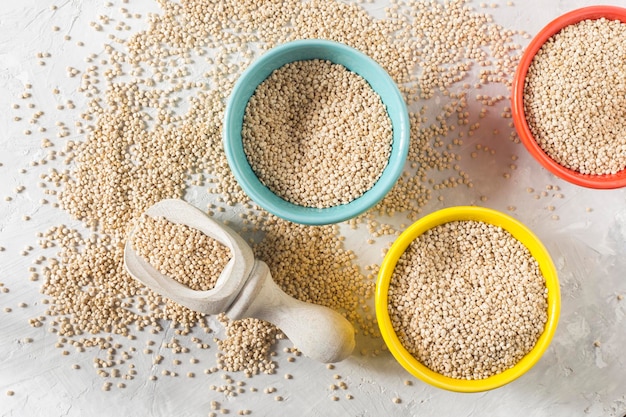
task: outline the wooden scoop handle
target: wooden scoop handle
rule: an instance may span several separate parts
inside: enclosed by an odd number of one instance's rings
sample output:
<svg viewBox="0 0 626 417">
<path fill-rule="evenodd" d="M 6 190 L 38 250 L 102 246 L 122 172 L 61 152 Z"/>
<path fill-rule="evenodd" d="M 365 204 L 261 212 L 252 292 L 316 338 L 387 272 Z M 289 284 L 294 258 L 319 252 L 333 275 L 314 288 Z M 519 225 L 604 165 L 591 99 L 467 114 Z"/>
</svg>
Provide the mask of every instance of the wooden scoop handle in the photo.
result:
<svg viewBox="0 0 626 417">
<path fill-rule="evenodd" d="M 287 294 L 275 284 L 265 263 L 257 260 L 248 285 L 257 287 L 248 293 L 245 288 L 241 295 L 246 299 L 239 298 L 234 304 L 245 305 L 243 309 L 234 308 L 239 311 L 238 317 L 229 316 L 233 318 L 251 317 L 264 320 L 273 324 L 280 328 L 299 350 L 306 356 L 324 363 L 338 362 L 348 357 L 352 352 L 355 346 L 355 333 L 352 324 L 338 312 L 326 307 L 297 300 Z"/>
</svg>

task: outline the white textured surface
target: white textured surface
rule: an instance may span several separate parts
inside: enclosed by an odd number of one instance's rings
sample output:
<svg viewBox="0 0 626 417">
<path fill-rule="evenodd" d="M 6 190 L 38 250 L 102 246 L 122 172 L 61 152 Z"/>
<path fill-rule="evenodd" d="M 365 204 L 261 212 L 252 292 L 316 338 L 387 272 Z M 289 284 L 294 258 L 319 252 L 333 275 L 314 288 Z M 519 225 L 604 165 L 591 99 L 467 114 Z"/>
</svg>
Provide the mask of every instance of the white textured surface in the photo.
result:
<svg viewBox="0 0 626 417">
<path fill-rule="evenodd" d="M 0 281 L 11 291 L 0 294 L 0 416 L 109 415 L 198 416 L 210 413 L 210 402 L 216 400 L 233 415 L 246 408 L 254 415 L 359 416 L 492 416 L 623 416 L 626 412 L 626 300 L 618 301 L 617 294 L 626 295 L 626 190 L 596 191 L 572 186 L 551 176 L 527 155 L 523 147 L 504 139 L 498 141 L 486 134 L 480 142 L 496 150 L 496 155 L 479 155 L 477 159 L 464 158 L 461 163 L 474 181 L 474 188 L 447 191 L 443 203 L 435 199 L 425 208 L 429 211 L 456 204 L 480 204 L 507 212 L 509 205 L 517 208 L 512 214 L 530 227 L 545 243 L 557 266 L 561 282 L 562 311 L 560 324 L 550 349 L 529 373 L 501 389 L 481 394 L 462 395 L 433 388 L 409 376 L 386 351 L 377 356 L 360 356 L 358 352 L 332 370 L 304 358 L 282 364 L 276 375 L 247 378 L 232 374 L 234 380 L 246 380 L 246 393 L 228 399 L 208 388 L 211 384 L 222 385 L 221 372 L 204 376 L 195 366 L 196 378 L 186 378 L 188 359 L 177 367 L 178 377 L 159 377 L 157 382 L 148 381 L 152 365 L 150 358 L 142 354 L 147 334 L 127 342 L 126 349 L 135 346 L 138 353 L 131 359 L 139 375 L 123 389 L 102 390 L 103 379 L 93 371 L 92 357 L 106 357 L 106 352 L 90 351 L 61 356 L 61 349 L 55 348 L 56 336 L 47 332 L 47 326 L 32 328 L 27 320 L 46 311 L 38 291 L 41 282 L 28 281 L 28 268 L 41 252 L 34 248 L 27 257 L 19 254 L 28 245 L 36 247 L 36 233 L 61 223 L 74 224 L 64 212 L 38 203 L 43 194 L 37 183 L 46 166 L 30 167 L 30 162 L 45 156 L 36 127 L 30 137 L 23 134 L 32 112 L 44 110 L 40 125 L 51 126 L 59 119 L 71 127 L 86 99 L 75 92 L 81 77 L 67 78 L 66 67 L 85 68 L 84 58 L 91 53 L 100 54 L 107 34 L 94 31 L 88 24 L 104 14 L 117 15 L 120 7 L 144 15 L 159 8 L 148 0 L 116 1 L 110 8 L 102 1 L 58 0 L 54 12 L 48 2 L 0 0 L 0 188 L 0 254 Z M 593 2 L 580 0 L 572 1 L 518 0 L 516 5 L 485 9 L 503 26 L 535 33 L 558 14 Z M 380 250 L 369 247 L 356 234 L 346 239 L 346 245 L 369 263 L 380 262 Z M 341 375 L 355 399 L 331 402 L 333 374 Z M 34 108 L 11 109 L 28 83 L 32 83 Z M 536 200 L 525 189 L 545 190 L 546 185 L 558 185 L 564 198 L 558 200 L 551 191 L 548 196 Z M 199 360 L 207 367 L 214 366 L 214 345 Z M 510 155 L 520 156 L 509 180 L 501 177 L 511 162 Z M 502 126 L 503 120 L 486 118 L 483 133 Z M 57 111 L 55 105 L 72 99 L 78 110 Z M 49 52 L 45 67 L 38 64 L 37 52 Z M 194 191 L 186 197 L 191 203 L 201 198 Z M 371 9 L 379 14 L 385 2 L 377 2 Z M 157 337 L 168 341 L 174 333 L 167 331 Z M 268 385 L 278 389 L 274 394 L 262 393 Z M 56 86 L 63 93 L 57 97 L 49 92 Z M 27 188 L 19 194 L 13 190 L 21 184 Z M 399 405 L 391 402 L 396 395 L 403 400 Z M 141 28 L 135 18 L 131 32 Z M 281 395 L 285 401 L 275 402 L 274 395 Z M 604 1 L 611 4 L 624 5 L 622 1 Z M 474 149 L 470 141 L 466 149 L 468 154 Z M 23 221 L 22 215 L 32 216 L 32 221 Z M 13 122 L 14 116 L 22 116 L 22 122 Z M 24 338 L 33 338 L 33 343 L 23 343 Z M 72 41 L 63 41 L 65 35 L 71 35 Z M 408 379 L 414 382 L 409 387 L 403 383 Z M 288 372 L 294 379 L 282 378 Z M 554 204 L 555 212 L 545 209 Z"/>
</svg>

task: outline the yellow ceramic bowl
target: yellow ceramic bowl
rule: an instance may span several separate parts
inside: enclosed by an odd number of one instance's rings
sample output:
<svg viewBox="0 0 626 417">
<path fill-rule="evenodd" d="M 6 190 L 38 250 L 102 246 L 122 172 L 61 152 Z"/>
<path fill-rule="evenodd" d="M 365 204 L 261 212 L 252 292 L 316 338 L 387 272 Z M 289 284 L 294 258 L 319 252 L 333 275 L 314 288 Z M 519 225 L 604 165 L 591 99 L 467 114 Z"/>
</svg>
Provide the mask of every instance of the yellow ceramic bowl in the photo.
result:
<svg viewBox="0 0 626 417">
<path fill-rule="evenodd" d="M 375 295 L 376 315 L 383 338 L 393 356 L 412 375 L 436 387 L 459 392 L 478 392 L 490 390 L 504 385 L 523 375 L 539 360 L 549 345 L 556 330 L 560 311 L 560 292 L 556 269 L 547 251 L 541 242 L 530 230 L 517 220 L 500 212 L 485 208 L 469 206 L 462 206 L 440 210 L 424 217 L 413 224 L 398 237 L 384 258 L 378 275 Z M 429 229 L 448 222 L 466 220 L 480 221 L 501 227 L 510 233 L 527 247 L 539 265 L 540 270 L 545 279 L 548 292 L 548 319 L 544 330 L 533 349 L 513 367 L 501 373 L 482 380 L 466 380 L 451 378 L 432 371 L 417 360 L 403 347 L 392 326 L 388 311 L 388 292 L 391 275 L 400 257 L 412 241 Z"/>
</svg>

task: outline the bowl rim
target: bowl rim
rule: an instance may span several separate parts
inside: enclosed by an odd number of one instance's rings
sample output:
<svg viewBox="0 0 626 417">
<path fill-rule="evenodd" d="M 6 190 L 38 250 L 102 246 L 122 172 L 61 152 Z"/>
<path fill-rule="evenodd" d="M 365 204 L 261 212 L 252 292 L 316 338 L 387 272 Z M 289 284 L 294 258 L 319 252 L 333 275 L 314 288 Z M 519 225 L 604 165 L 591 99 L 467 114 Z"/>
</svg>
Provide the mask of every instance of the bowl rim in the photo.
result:
<svg viewBox="0 0 626 417">
<path fill-rule="evenodd" d="M 377 204 L 395 184 L 402 173 L 408 154 L 410 131 L 408 108 L 399 89 L 391 77 L 376 61 L 357 49 L 335 41 L 311 38 L 292 41 L 277 46 L 267 51 L 245 69 L 236 82 L 228 99 L 225 112 L 222 139 L 227 160 L 234 177 L 243 190 L 251 200 L 271 213 L 286 220 L 306 225 L 321 225 L 337 223 L 357 216 Z M 236 104 L 240 98 L 248 95 L 245 101 L 246 105 L 258 84 L 251 89 L 251 80 L 258 76 L 255 71 L 271 71 L 291 62 L 303 59 L 315 59 L 315 57 L 305 58 L 295 58 L 281 64 L 276 64 L 288 54 L 298 54 L 306 48 L 323 52 L 334 57 L 341 55 L 349 56 L 350 65 L 360 66 L 358 71 L 341 62 L 348 69 L 362 76 L 370 85 L 374 82 L 385 87 L 384 96 L 372 86 L 388 109 L 392 107 L 394 114 L 389 114 L 392 122 L 393 136 L 392 148 L 387 165 L 376 183 L 362 195 L 346 204 L 324 208 L 307 207 L 294 204 L 279 197 L 262 184 L 250 167 L 242 148 L 240 128 L 245 105 L 241 114 L 235 114 L 242 104 Z M 363 75 L 361 71 L 367 72 L 370 76 Z"/>
<path fill-rule="evenodd" d="M 456 206 L 436 211 L 418 220 L 406 229 L 395 241 L 383 259 L 377 278 L 375 296 L 375 307 L 377 320 L 381 334 L 389 350 L 402 367 L 416 377 L 433 386 L 451 391 L 468 393 L 485 391 L 497 388 L 513 381 L 532 368 L 544 354 L 554 336 L 558 324 L 560 309 L 560 291 L 556 269 L 548 252 L 541 242 L 527 227 L 517 220 L 501 212 L 487 208 L 475 206 Z M 427 230 L 439 225 L 457 220 L 476 220 L 502 227 L 527 247 L 538 263 L 548 289 L 548 317 L 544 331 L 531 351 L 514 366 L 500 373 L 481 380 L 467 380 L 451 378 L 432 371 L 412 356 L 402 345 L 392 326 L 387 306 L 389 285 L 392 273 L 399 259 L 411 242 Z"/>
<path fill-rule="evenodd" d="M 567 168 L 559 164 L 554 160 L 542 149 L 534 138 L 526 121 L 524 109 L 524 88 L 526 75 L 534 57 L 546 41 L 565 27 L 587 19 L 594 20 L 602 18 L 620 21 L 626 25 L 626 9 L 618 6 L 606 6 L 602 5 L 584 7 L 570 11 L 556 18 L 549 23 L 534 37 L 526 48 L 519 62 L 513 78 L 511 97 L 511 108 L 514 125 L 522 142 L 532 156 L 543 166 L 552 173 L 561 178 L 576 185 L 598 189 L 612 189 L 626 186 L 626 167 L 615 174 L 604 174 L 600 175 L 586 174 Z"/>
</svg>

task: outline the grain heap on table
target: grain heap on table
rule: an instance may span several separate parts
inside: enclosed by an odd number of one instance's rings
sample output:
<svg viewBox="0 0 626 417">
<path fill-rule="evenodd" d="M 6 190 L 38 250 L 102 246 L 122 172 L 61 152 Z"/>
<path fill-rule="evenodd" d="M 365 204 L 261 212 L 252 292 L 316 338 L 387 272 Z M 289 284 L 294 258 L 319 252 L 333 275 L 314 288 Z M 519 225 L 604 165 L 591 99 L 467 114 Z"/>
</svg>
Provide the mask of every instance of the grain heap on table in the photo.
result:
<svg viewBox="0 0 626 417">
<path fill-rule="evenodd" d="M 405 214 L 409 221 L 419 217 L 424 205 L 450 187 L 472 187 L 472 181 L 458 164 L 465 141 L 481 129 L 476 119 L 486 116 L 486 108 L 500 104 L 499 95 L 485 93 L 474 103 L 470 91 L 491 83 L 505 92 L 520 49 L 512 38 L 525 35 L 498 27 L 489 16 L 470 9 L 463 0 L 447 2 L 415 1 L 393 3 L 381 18 L 374 18 L 358 4 L 327 0 L 267 2 L 259 9 L 257 1 L 223 0 L 220 7 L 202 0 L 166 1 L 158 2 L 162 12 L 146 15 L 148 29 L 122 37 L 136 15 L 125 11 L 109 10 L 90 25 L 94 31 L 110 35 L 99 54 L 87 54 L 84 66 L 62 63 L 63 74 L 73 79 L 85 102 L 63 100 L 67 92 L 55 85 L 46 84 L 47 95 L 37 96 L 29 87 L 19 94 L 13 110 L 19 124 L 34 120 L 39 126 L 20 126 L 24 140 L 39 140 L 44 150 L 17 179 L 39 174 L 43 185 L 41 204 L 61 208 L 75 220 L 71 226 L 52 226 L 38 234 L 38 244 L 48 257 L 36 258 L 31 280 L 43 279 L 45 314 L 31 319 L 32 327 L 48 326 L 64 352 L 68 346 L 104 353 L 94 364 L 97 375 L 103 378 L 103 389 L 125 388 L 136 378 L 150 381 L 182 375 L 170 359 L 193 350 L 195 357 L 215 356 L 215 367 L 203 364 L 211 373 L 226 369 L 249 375 L 273 371 L 284 355 L 296 361 L 297 353 L 272 356 L 274 342 L 281 336 L 275 327 L 261 321 L 223 322 L 225 330 L 207 318 L 155 294 L 135 282 L 123 269 L 123 244 L 134 222 L 151 204 L 166 198 L 195 198 L 194 190 L 205 187 L 212 200 L 206 210 L 223 219 L 235 211 L 242 216 L 230 221 L 235 230 L 253 241 L 255 256 L 267 262 L 277 283 L 291 296 L 340 310 L 374 346 L 360 349 L 363 355 L 376 355 L 383 349 L 370 304 L 374 289 L 375 259 L 362 271 L 355 254 L 345 244 L 342 226 L 307 227 L 291 224 L 264 213 L 249 202 L 231 174 L 222 148 L 221 133 L 225 101 L 239 73 L 262 51 L 290 40 L 319 37 L 348 44 L 373 58 L 390 74 L 411 106 L 411 145 L 407 170 L 390 194 L 371 212 L 348 223 L 355 230 L 365 223 L 372 242 L 398 232 L 385 215 Z M 134 375 L 125 366 L 138 354 L 152 355 L 155 373 Z M 132 344 L 142 330 L 159 337 L 169 325 L 176 336 L 138 348 Z M 421 101 L 441 98 L 441 111 L 431 119 Z M 33 57 L 35 63 L 50 68 L 55 57 L 43 50 Z M 35 191 L 17 183 L 12 200 Z M 38 110 L 36 104 L 52 100 L 56 108 Z M 86 38 L 65 45 L 85 48 Z M 111 375 L 125 376 L 123 386 Z M 477 80 L 470 81 L 472 71 L 477 69 Z M 470 115 L 475 103 L 482 109 Z M 58 115 L 59 121 L 42 126 Z M 382 220 L 373 220 L 374 214 L 382 214 Z"/>
</svg>

